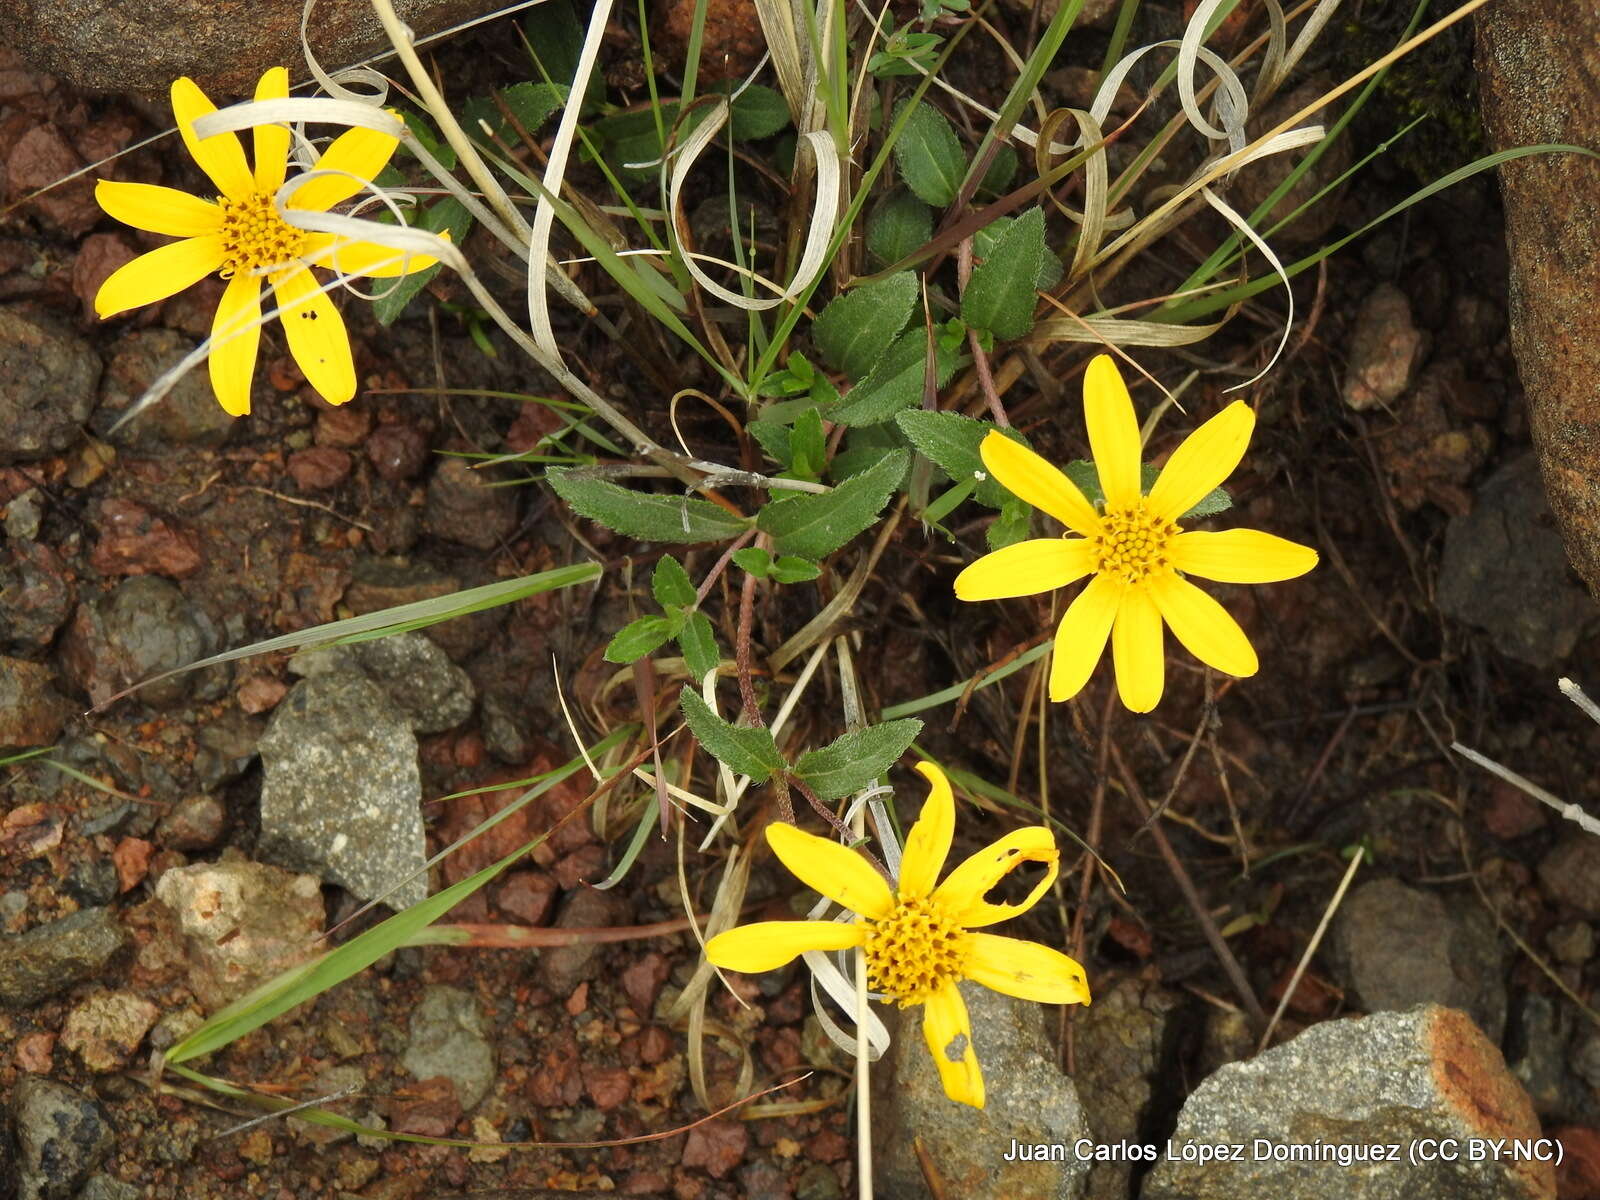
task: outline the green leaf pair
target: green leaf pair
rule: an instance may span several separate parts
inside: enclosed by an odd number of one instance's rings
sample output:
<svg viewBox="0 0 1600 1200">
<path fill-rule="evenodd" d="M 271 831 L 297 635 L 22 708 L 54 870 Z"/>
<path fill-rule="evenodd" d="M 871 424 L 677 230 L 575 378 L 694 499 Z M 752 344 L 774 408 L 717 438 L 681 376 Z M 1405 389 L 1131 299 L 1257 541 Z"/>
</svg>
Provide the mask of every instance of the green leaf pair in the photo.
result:
<svg viewBox="0 0 1600 1200">
<path fill-rule="evenodd" d="M 652 595 L 662 609 L 662 615 L 649 615 L 637 619 L 622 628 L 609 642 L 604 653 L 605 661 L 622 664 L 631 663 L 652 654 L 669 640 L 676 639 L 690 676 L 697 682 L 716 669 L 720 660 L 714 629 L 707 617 L 697 609 L 697 593 L 684 567 L 671 555 L 659 559 L 651 579 Z"/>
</svg>

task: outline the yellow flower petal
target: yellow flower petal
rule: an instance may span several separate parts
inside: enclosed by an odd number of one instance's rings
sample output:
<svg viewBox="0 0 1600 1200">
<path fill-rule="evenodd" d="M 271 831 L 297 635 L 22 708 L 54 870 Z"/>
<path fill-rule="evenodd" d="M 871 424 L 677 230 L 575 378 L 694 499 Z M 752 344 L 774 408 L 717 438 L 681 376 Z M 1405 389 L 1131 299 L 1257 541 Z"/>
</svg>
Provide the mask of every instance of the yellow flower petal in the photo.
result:
<svg viewBox="0 0 1600 1200">
<path fill-rule="evenodd" d="M 276 191 L 284 182 L 290 145 L 290 132 L 285 124 L 267 124 L 256 126 L 252 129 L 255 185 L 260 191 L 270 193 Z M 266 71 L 259 80 L 254 95 L 256 101 L 286 98 L 289 94 L 287 68 L 273 67 Z"/>
<path fill-rule="evenodd" d="M 1048 538 L 1023 541 L 985 555 L 965 568 L 954 581 L 955 595 L 963 601 L 981 601 L 1037 594 L 1070 584 L 1093 570 L 1094 558 L 1089 544 L 1085 539 Z"/>
<path fill-rule="evenodd" d="M 970 856 L 955 868 L 932 895 L 962 928 L 981 928 L 1016 916 L 1030 909 L 1053 883 L 1058 870 L 1059 852 L 1049 829 L 1042 826 L 1028 826 L 1011 832 Z M 1020 904 L 994 904 L 983 899 L 1006 875 L 1028 862 L 1044 863 L 1047 868 L 1045 876 Z"/>
<path fill-rule="evenodd" d="M 915 769 L 930 783 L 930 791 L 919 817 L 907 836 L 901 863 L 898 893 L 901 898 L 921 897 L 931 893 L 951 848 L 955 819 L 955 812 L 952 791 L 947 778 L 938 766 L 930 762 L 920 762 Z"/>
<path fill-rule="evenodd" d="M 725 931 L 706 942 L 706 958 L 720 968 L 747 973 L 756 973 L 776 969 L 808 950 L 828 951 L 860 946 L 865 940 L 865 928 L 856 922 L 812 921 L 772 921 L 755 923 Z"/>
<path fill-rule="evenodd" d="M 196 237 L 219 232 L 222 216 L 220 206 L 185 192 L 157 185 L 101 180 L 96 184 L 96 201 L 106 213 L 122 223 L 145 231 L 181 237 Z"/>
<path fill-rule="evenodd" d="M 114 271 L 101 286 L 95 297 L 96 312 L 102 318 L 165 299 L 220 268 L 223 262 L 223 251 L 220 235 L 209 235 L 186 238 L 143 254 Z"/>
<path fill-rule="evenodd" d="M 1111 576 L 1097 575 L 1070 605 L 1062 618 L 1055 636 L 1049 686 L 1050 699 L 1054 702 L 1063 702 L 1075 696 L 1086 684 L 1102 654 L 1126 586 L 1121 580 Z"/>
<path fill-rule="evenodd" d="M 923 1008 L 922 1020 L 924 1037 L 949 1099 L 981 1109 L 985 1106 L 984 1083 L 972 1042 L 970 1018 L 964 1001 L 955 983 L 950 982 L 927 1000 Z"/>
<path fill-rule="evenodd" d="M 1221 484 L 1237 466 L 1250 440 L 1255 418 L 1253 410 L 1243 401 L 1235 401 L 1192 432 L 1170 457 L 1148 495 L 1147 510 L 1160 519 L 1176 521 L 1213 489 Z"/>
<path fill-rule="evenodd" d="M 336 234 L 315 233 L 308 235 L 303 258 L 312 265 L 338 271 L 349 276 L 363 276 L 371 278 L 390 278 L 419 271 L 435 264 L 438 260 L 432 256 L 420 254 L 405 255 L 402 251 L 372 242 L 348 239 Z"/>
<path fill-rule="evenodd" d="M 290 351 L 309 382 L 328 403 L 338 405 L 349 401 L 356 392 L 356 379 L 350 342 L 342 319 L 326 294 L 320 291 L 313 274 L 302 266 L 271 277 Z"/>
<path fill-rule="evenodd" d="M 845 908 L 876 920 L 887 916 L 895 903 L 888 884 L 860 854 L 830 840 L 807 833 L 788 823 L 774 822 L 766 827 L 767 841 L 780 860 L 803 883 Z"/>
<path fill-rule="evenodd" d="M 176 125 L 192 157 L 225 197 L 236 199 L 251 195 L 256 189 L 238 137 L 232 132 L 218 134 L 200 141 L 195 135 L 192 127 L 194 120 L 217 110 L 192 79 L 183 76 L 171 85 L 172 106 Z"/>
<path fill-rule="evenodd" d="M 1259 665 L 1257 656 L 1247 637 L 1237 623 L 1216 600 L 1190 582 L 1170 573 L 1151 583 L 1151 591 L 1155 604 L 1180 643 L 1199 660 L 1227 674 L 1244 677 L 1255 674 Z"/>
<path fill-rule="evenodd" d="M 1089 1003 L 1090 995 L 1083 968 L 1076 961 L 1057 950 L 1034 942 L 983 933 L 968 934 L 966 977 L 993 990 L 1029 1001 L 1051 1004 Z"/>
<path fill-rule="evenodd" d="M 208 366 L 214 392 L 223 410 L 235 417 L 249 414 L 251 407 L 251 391 L 260 336 L 261 311 L 260 295 L 262 280 L 246 272 L 238 272 L 229 281 L 214 317 Z"/>
<path fill-rule="evenodd" d="M 399 144 L 397 139 L 387 134 L 363 128 L 351 128 L 334 140 L 318 160 L 315 170 L 333 172 L 316 177 L 294 191 L 288 201 L 289 208 L 320 211 L 326 210 L 357 194 L 381 172 Z"/>
<path fill-rule="evenodd" d="M 1135 712 L 1149 712 L 1159 703 L 1164 687 L 1164 644 L 1160 612 L 1147 585 L 1129 588 L 1118 611 L 1112 634 L 1113 657 L 1119 694 L 1125 707 Z"/>
<path fill-rule="evenodd" d="M 1139 429 L 1129 393 L 1115 364 L 1108 354 L 1095 356 L 1088 366 L 1083 385 L 1085 416 L 1092 454 L 1108 509 L 1129 509 L 1141 499 L 1141 445 Z"/>
<path fill-rule="evenodd" d="M 1313 549 L 1261 531 L 1246 529 L 1236 529 L 1218 532 L 1190 531 L 1179 534 L 1169 545 L 1169 561 L 1176 570 L 1221 582 L 1238 583 L 1267 583 L 1290 579 L 1306 573 L 1318 564 L 1318 553 Z"/>
<path fill-rule="evenodd" d="M 1099 530 L 1100 518 L 1083 494 L 1066 476 L 1036 453 L 997 432 L 990 432 L 980 445 L 980 455 L 988 472 L 1006 488 L 1023 501 L 1041 510 L 1080 534 L 1091 536 Z"/>
</svg>

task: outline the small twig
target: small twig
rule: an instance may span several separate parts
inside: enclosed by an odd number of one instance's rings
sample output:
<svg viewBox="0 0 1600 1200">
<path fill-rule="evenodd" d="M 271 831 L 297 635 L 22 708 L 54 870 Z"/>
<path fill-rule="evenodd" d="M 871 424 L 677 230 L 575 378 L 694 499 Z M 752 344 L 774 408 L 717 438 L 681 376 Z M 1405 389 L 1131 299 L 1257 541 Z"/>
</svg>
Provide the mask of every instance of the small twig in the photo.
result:
<svg viewBox="0 0 1600 1200">
<path fill-rule="evenodd" d="M 258 485 L 239 485 L 245 489 L 271 497 L 292 505 L 317 509 L 325 512 L 369 533 L 374 533 L 373 527 L 357 519 L 344 515 L 324 502 L 291 496 Z"/>
<path fill-rule="evenodd" d="M 1150 826 L 1151 835 L 1174 880 L 1191 909 L 1207 940 L 1257 1029 L 1265 1027 L 1267 1019 L 1240 965 L 1223 938 L 1186 869 L 1169 842 L 1161 825 L 1157 823 Z M 1117 745 L 1111 742 L 1110 752 L 1126 790 L 1141 814 L 1147 816 L 1151 813 L 1151 808 Z"/>
<path fill-rule="evenodd" d="M 755 575 L 747 572 L 741 588 L 739 613 L 735 646 L 737 677 L 745 716 L 754 727 L 763 725 L 753 687 L 751 656 L 751 639 L 753 620 L 754 597 L 757 580 Z"/>
<path fill-rule="evenodd" d="M 1358 845 L 1349 865 L 1303 953 L 1275 1010 L 1257 1045 L 1257 1054 L 1264 1050 L 1329 926 L 1331 919 L 1341 904 L 1345 894 L 1364 858 L 1365 845 Z"/>
</svg>

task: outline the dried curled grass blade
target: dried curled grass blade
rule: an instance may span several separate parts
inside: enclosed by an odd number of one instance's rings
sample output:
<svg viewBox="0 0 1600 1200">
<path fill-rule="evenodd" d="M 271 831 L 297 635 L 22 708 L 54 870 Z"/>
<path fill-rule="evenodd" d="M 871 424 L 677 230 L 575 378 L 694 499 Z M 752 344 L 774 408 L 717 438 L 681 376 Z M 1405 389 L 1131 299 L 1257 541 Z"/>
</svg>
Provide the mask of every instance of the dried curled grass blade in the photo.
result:
<svg viewBox="0 0 1600 1200">
<path fill-rule="evenodd" d="M 1225 321 L 1199 325 L 1181 325 L 1139 320 L 1105 317 L 1068 315 L 1043 319 L 1038 322 L 1029 338 L 1029 343 L 1078 342 L 1123 347 L 1174 347 L 1195 344 L 1208 338 L 1221 329 Z"/>
<path fill-rule="evenodd" d="M 731 291 L 710 278 L 695 261 L 703 256 L 686 253 L 682 255 L 685 266 L 700 286 L 724 302 L 750 312 L 766 311 L 781 303 L 794 301 L 809 289 L 826 264 L 829 247 L 838 214 L 842 173 L 838 154 L 831 137 L 819 131 L 802 134 L 797 146 L 809 149 L 815 161 L 817 175 L 813 211 L 801 259 L 791 281 L 785 286 L 777 285 L 746 269 L 742 272 L 777 296 L 759 300 Z M 668 207 L 675 234 L 683 228 L 681 196 L 689 175 L 698 160 L 729 120 L 731 108 L 723 97 L 711 100 L 711 112 L 688 136 L 675 155 L 667 185 Z"/>
<path fill-rule="evenodd" d="M 1279 342 L 1267 364 L 1254 377 L 1222 390 L 1226 393 L 1251 386 L 1270 371 L 1286 347 L 1294 316 L 1294 299 L 1290 280 L 1280 259 L 1267 243 L 1250 225 L 1246 219 L 1208 188 L 1201 188 L 1201 194 L 1209 204 L 1255 246 L 1269 262 L 1277 275 L 1283 282 L 1288 308 Z"/>
<path fill-rule="evenodd" d="M 1219 58 L 1213 55 L 1206 65 L 1212 66 L 1223 86 L 1213 105 L 1224 122 L 1221 128 L 1212 125 L 1202 114 L 1197 100 L 1196 71 L 1209 22 L 1225 2 L 1231 9 L 1239 0 L 1203 0 L 1196 9 L 1179 42 L 1177 81 L 1181 105 L 1190 124 L 1205 137 L 1214 140 L 1226 140 L 1235 150 L 1243 146 L 1248 103 L 1245 91 L 1236 74 Z"/>
</svg>

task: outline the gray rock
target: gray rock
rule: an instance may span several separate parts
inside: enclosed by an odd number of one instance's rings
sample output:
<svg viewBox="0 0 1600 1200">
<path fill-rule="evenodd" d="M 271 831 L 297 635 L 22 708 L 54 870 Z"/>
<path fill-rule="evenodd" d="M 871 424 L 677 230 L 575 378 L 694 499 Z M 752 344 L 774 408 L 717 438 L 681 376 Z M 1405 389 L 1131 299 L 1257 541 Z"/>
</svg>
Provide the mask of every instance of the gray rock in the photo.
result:
<svg viewBox="0 0 1600 1200">
<path fill-rule="evenodd" d="M 1498 1042 L 1504 1030 L 1507 1004 L 1500 949 L 1492 920 L 1475 905 L 1448 907 L 1437 894 L 1413 889 L 1394 879 L 1379 879 L 1361 885 L 1349 895 L 1336 916 L 1333 931 L 1333 957 L 1343 982 L 1355 993 L 1358 1003 L 1368 1011 L 1407 1011 L 1420 1004 L 1434 1003 L 1467 1011 L 1491 1039 Z"/>
<path fill-rule="evenodd" d="M 34 1075 L 24 1075 L 18 1080 L 12 1101 L 18 1156 L 17 1200 L 67 1200 L 75 1194 L 90 1173 L 108 1156 L 115 1142 L 114 1130 L 102 1108 L 93 1099 L 63 1084 Z"/>
<path fill-rule="evenodd" d="M 265 721 L 231 707 L 215 720 L 207 723 L 200 729 L 193 767 L 196 781 L 203 789 L 214 790 L 243 774 L 257 754 L 260 739 L 265 729 Z"/>
<path fill-rule="evenodd" d="M 411 1017 L 409 1040 L 402 1059 L 403 1067 L 420 1081 L 442 1075 L 451 1081 L 462 1109 L 469 1112 L 485 1097 L 495 1078 L 494 1054 L 487 1038 L 483 1015 L 476 997 L 460 988 L 433 984 L 425 989 L 423 998 Z"/>
<path fill-rule="evenodd" d="M 299 681 L 278 706 L 259 746 L 264 772 L 260 806 L 262 856 L 342 885 L 362 899 L 380 898 L 397 910 L 423 900 L 427 894 L 424 835 L 420 810 L 421 788 L 416 739 L 408 720 L 369 677 L 351 672 L 333 672 Z"/>
<path fill-rule="evenodd" d="M 54 688 L 54 672 L 46 665 L 8 657 L 0 657 L 0 751 L 53 744 L 75 708 Z"/>
<path fill-rule="evenodd" d="M 1568 1046 L 1573 1034 L 1573 1023 L 1569 1010 L 1556 1004 L 1550 997 L 1528 992 L 1518 1003 L 1508 1042 L 1507 1055 L 1508 1066 L 1527 1092 L 1537 1114 L 1544 1119 L 1559 1118 L 1582 1119 L 1595 1105 L 1587 1097 L 1588 1090 L 1580 1080 L 1585 1064 L 1581 1041 L 1570 1057 Z"/>
<path fill-rule="evenodd" d="M 424 514 L 424 528 L 427 533 L 480 550 L 493 550 L 515 531 L 518 520 L 517 489 L 495 485 L 495 478 L 463 458 L 446 458 L 436 468 L 428 486 Z"/>
<path fill-rule="evenodd" d="M 1592 925 L 1581 921 L 1563 923 L 1552 927 L 1546 934 L 1546 944 L 1559 961 L 1568 965 L 1583 966 L 1595 953 L 1595 933 Z"/>
<path fill-rule="evenodd" d="M 1500 1053 L 1463 1012 L 1426 1005 L 1412 1011 L 1321 1023 L 1254 1059 L 1222 1067 L 1190 1095 L 1179 1114 L 1176 1129 L 1143 1186 L 1142 1200 L 1528 1200 L 1555 1197 L 1553 1164 L 1512 1160 L 1471 1162 L 1464 1150 L 1458 1162 L 1408 1162 L 1410 1146 L 1424 1139 L 1537 1139 L 1541 1131 L 1528 1098 L 1506 1069 Z M 1286 1161 L 1292 1147 L 1348 1156 L 1348 1166 L 1334 1159 Z M 1399 1161 L 1361 1161 L 1353 1156 L 1392 1144 L 1399 1147 Z M 1242 1161 L 1198 1161 L 1202 1153 L 1243 1145 Z"/>
<path fill-rule="evenodd" d="M 221 838 L 227 818 L 227 809 L 220 799 L 208 794 L 198 794 L 185 797 L 170 809 L 161 819 L 154 834 L 161 845 L 181 851 L 193 851 L 209 848 Z"/>
<path fill-rule="evenodd" d="M 185 963 L 188 987 L 208 1010 L 215 1011 L 285 970 L 315 955 L 326 916 L 317 878 L 290 873 L 268 865 L 240 859 L 224 860 L 165 870 L 156 884 L 156 898 L 174 914 L 184 946 L 171 952 L 172 959 Z"/>
<path fill-rule="evenodd" d="M 86 909 L 37 927 L 20 935 L 0 936 L 0 1007 L 25 1007 L 63 991 L 80 982 L 97 976 L 125 943 L 127 937 L 108 908 Z"/>
<path fill-rule="evenodd" d="M 68 1015 L 61 1032 L 60 1044 L 77 1055 L 90 1070 L 101 1073 L 123 1069 L 161 1014 L 157 1006 L 139 994 L 125 990 L 97 992 L 74 1008 Z"/>
<path fill-rule="evenodd" d="M 258 0 L 249 7 L 247 19 L 208 0 L 121 0 L 113 6 L 90 0 L 0 0 L 8 44 L 19 47 L 33 65 L 85 88 L 163 92 L 174 78 L 189 74 L 205 85 L 239 96 L 247 95 L 261 73 L 271 66 L 301 61 L 300 0 Z M 324 4 L 316 9 L 310 33 L 314 51 L 329 70 L 389 48 L 373 12 L 366 5 Z M 493 0 L 395 0 L 396 14 L 421 37 L 498 8 Z M 225 95 L 212 97 L 220 105 Z"/>
<path fill-rule="evenodd" d="M 1480 487 L 1472 513 L 1448 522 L 1436 596 L 1440 609 L 1450 616 L 1487 630 L 1499 651 L 1535 666 L 1550 668 L 1570 653 L 1581 633 L 1596 612 L 1595 602 L 1568 579 L 1567 558 L 1560 538 L 1550 526 L 1548 505 L 1535 457 L 1529 453 L 1502 466 Z"/>
<path fill-rule="evenodd" d="M 527 732 L 512 702 L 499 692 L 488 691 L 483 698 L 481 708 L 481 726 L 486 748 L 491 755 L 502 763 L 515 766 L 526 763 L 530 756 L 530 746 Z"/>
<path fill-rule="evenodd" d="M 39 542 L 11 541 L 6 548 L 6 560 L 0 563 L 0 643 L 24 650 L 37 650 L 48 646 L 56 632 L 72 613 L 76 598 L 76 588 L 59 554 Z"/>
<path fill-rule="evenodd" d="M 142 449 L 163 443 L 221 446 L 237 424 L 219 405 L 211 389 L 205 369 L 201 366 L 181 377 L 164 398 L 118 430 L 112 441 Z M 161 376 L 194 349 L 196 343 L 171 329 L 142 329 L 125 334 L 113 348 L 100 389 L 100 407 L 95 425 L 102 435 L 108 435 L 110 427 Z"/>
<path fill-rule="evenodd" d="M 43 496 L 37 488 L 29 488 L 11 500 L 5 509 L 4 529 L 7 537 L 13 540 L 30 540 L 37 537 L 43 514 Z"/>
<path fill-rule="evenodd" d="M 1361 411 L 1397 400 L 1411 383 L 1424 352 L 1424 335 L 1414 324 L 1408 297 L 1391 283 L 1381 283 L 1362 303 L 1357 313 L 1348 351 L 1348 363 L 1342 390 L 1343 399 L 1350 408 Z"/>
<path fill-rule="evenodd" d="M 1128 977 L 1108 988 L 1097 984 L 1093 1004 L 1074 1012 L 1075 1084 L 1082 1099 L 1092 1139 L 1102 1145 L 1138 1142 L 1152 1098 L 1168 1076 L 1162 1075 L 1164 1042 L 1178 1001 L 1170 992 Z M 1124 1200 L 1130 1193 L 1129 1179 L 1135 1165 L 1125 1161 L 1100 1161 L 1091 1165 L 1086 1195 L 1091 1200 Z"/>
<path fill-rule="evenodd" d="M 20 305 L 0 307 L 0 464 L 38 460 L 65 451 L 80 437 L 81 429 L 94 407 L 102 363 L 91 345 L 63 324 Z"/>
<path fill-rule="evenodd" d="M 1586 918 L 1600 919 L 1600 839 L 1568 826 L 1563 832 L 1560 840 L 1540 861 L 1537 871 L 1541 885 L 1549 899 L 1574 910 Z"/>
<path fill-rule="evenodd" d="M 143 1193 L 139 1187 L 102 1173 L 90 1176 L 78 1193 L 77 1200 L 141 1200 Z"/>
<path fill-rule="evenodd" d="M 219 641 L 216 628 L 204 612 L 190 604 L 176 584 L 151 574 L 126 578 L 113 592 L 94 602 L 80 605 L 66 634 L 62 649 L 62 663 L 70 679 L 98 705 L 136 682 L 185 665 L 214 651 Z M 150 683 L 136 693 L 138 699 L 155 707 L 169 707 L 183 702 L 190 695 L 194 680 L 188 672 Z"/>
<path fill-rule="evenodd" d="M 298 653 L 289 662 L 291 672 L 311 677 L 356 667 L 378 683 L 419 734 L 443 732 L 462 723 L 471 715 L 476 691 L 469 676 L 435 643 L 419 632 L 408 631 L 382 638 L 343 646 L 319 647 Z"/>
<path fill-rule="evenodd" d="M 1090 1163 L 1074 1156 L 1072 1144 L 1091 1135 L 1073 1080 L 1056 1070 L 1056 1053 L 1045 1035 L 1044 1008 L 967 983 L 960 987 L 971 1017 L 976 1054 L 986 1083 L 986 1107 L 980 1111 L 948 1100 L 922 1034 L 920 1006 L 887 1015 L 893 1032 L 891 1048 L 873 1069 L 873 1139 L 877 1192 L 887 1200 L 920 1200 L 928 1194 L 915 1143 L 928 1155 L 951 1196 L 1027 1197 L 1031 1200 L 1073 1200 L 1084 1195 Z M 1042 1143 L 1063 1149 L 1065 1159 L 1005 1160 L 1016 1142 L 1026 1149 Z"/>
</svg>

